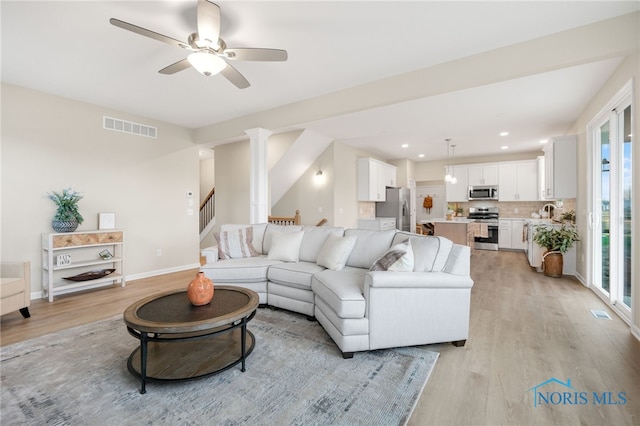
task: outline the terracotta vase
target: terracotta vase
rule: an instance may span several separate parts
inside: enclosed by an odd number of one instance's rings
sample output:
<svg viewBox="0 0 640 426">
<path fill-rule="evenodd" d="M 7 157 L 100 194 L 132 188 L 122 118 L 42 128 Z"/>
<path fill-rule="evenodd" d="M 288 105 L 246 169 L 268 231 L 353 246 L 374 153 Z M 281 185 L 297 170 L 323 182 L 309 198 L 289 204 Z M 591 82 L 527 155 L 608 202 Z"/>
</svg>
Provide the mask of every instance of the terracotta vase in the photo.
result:
<svg viewBox="0 0 640 426">
<path fill-rule="evenodd" d="M 189 284 L 187 288 L 187 296 L 192 305 L 197 306 L 202 306 L 208 304 L 212 300 L 214 293 L 214 286 L 212 281 L 208 278 L 207 278 L 203 272 L 198 272 L 193 280 Z"/>
<path fill-rule="evenodd" d="M 554 277 L 562 277 L 563 271 L 563 254 L 559 252 L 551 252 L 547 251 L 543 256 L 543 272 L 545 276 Z"/>
</svg>

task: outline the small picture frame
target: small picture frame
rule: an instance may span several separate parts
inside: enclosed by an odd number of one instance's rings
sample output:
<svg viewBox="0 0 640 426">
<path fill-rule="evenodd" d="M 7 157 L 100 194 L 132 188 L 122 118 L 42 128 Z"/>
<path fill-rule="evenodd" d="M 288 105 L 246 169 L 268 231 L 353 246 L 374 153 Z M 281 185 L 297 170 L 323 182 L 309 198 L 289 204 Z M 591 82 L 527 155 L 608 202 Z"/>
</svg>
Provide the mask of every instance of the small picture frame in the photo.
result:
<svg viewBox="0 0 640 426">
<path fill-rule="evenodd" d="M 99 255 L 102 260 L 108 260 L 112 258 L 113 256 L 113 254 L 107 249 L 102 250 L 104 251 L 99 252 Z"/>
<path fill-rule="evenodd" d="M 99 213 L 99 221 L 98 227 L 100 230 L 109 229 L 114 229 L 115 227 L 115 213 Z"/>
<path fill-rule="evenodd" d="M 71 263 L 71 255 L 69 254 L 61 254 L 56 257 L 56 266 L 61 266 L 70 265 Z"/>
</svg>

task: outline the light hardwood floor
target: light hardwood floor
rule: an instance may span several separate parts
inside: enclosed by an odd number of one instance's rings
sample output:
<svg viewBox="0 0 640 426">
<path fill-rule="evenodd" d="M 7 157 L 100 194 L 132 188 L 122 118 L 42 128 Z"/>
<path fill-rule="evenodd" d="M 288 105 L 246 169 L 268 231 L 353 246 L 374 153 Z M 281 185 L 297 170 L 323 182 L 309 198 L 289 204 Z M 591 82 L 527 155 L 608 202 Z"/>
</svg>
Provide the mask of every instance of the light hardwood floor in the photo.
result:
<svg viewBox="0 0 640 426">
<path fill-rule="evenodd" d="M 475 283 L 472 291 L 470 333 L 466 346 L 458 348 L 450 344 L 428 345 L 428 349 L 440 352 L 440 357 L 408 425 L 640 425 L 640 343 L 631 336 L 629 329 L 599 298 L 572 278 L 553 279 L 534 272 L 529 268 L 523 253 L 476 251 L 472 254 L 472 277 Z M 122 313 L 128 305 L 149 294 L 174 288 L 185 287 L 195 274 L 194 270 L 130 282 L 125 288 L 116 287 L 56 298 L 52 304 L 41 300 L 31 302 L 31 319 L 25 319 L 17 312 L 1 316 L 1 344 L 5 345 Z M 570 379 L 575 392 L 585 392 L 589 403 L 577 405 L 540 405 L 534 408 L 532 387 L 553 377 L 565 382 Z M 626 405 L 593 405 L 592 394 L 611 392 L 611 402 L 619 402 L 618 393 L 625 392 Z M 589 309 L 603 309 L 610 313 L 612 320 L 597 320 L 592 315 Z M 565 392 L 559 385 L 548 385 L 549 392 Z"/>
</svg>

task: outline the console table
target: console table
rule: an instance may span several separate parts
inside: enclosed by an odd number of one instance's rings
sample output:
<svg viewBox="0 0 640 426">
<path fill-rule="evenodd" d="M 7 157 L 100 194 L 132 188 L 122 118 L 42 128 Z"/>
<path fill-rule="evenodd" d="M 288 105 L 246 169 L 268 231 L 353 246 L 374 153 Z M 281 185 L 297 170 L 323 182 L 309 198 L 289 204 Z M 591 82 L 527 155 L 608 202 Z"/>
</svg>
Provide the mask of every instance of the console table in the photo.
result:
<svg viewBox="0 0 640 426">
<path fill-rule="evenodd" d="M 63 233 L 42 233 L 42 282 L 43 296 L 48 297 L 48 301 L 52 302 L 54 296 L 99 287 L 115 284 L 119 281 L 123 288 L 125 284 L 123 247 L 124 249 L 124 231 L 110 229 Z M 63 276 L 73 275 L 84 272 L 89 272 L 97 267 L 104 269 L 115 269 L 114 272 L 104 277 L 85 281 L 63 281 Z M 113 256 L 104 260 L 99 254 L 106 249 Z"/>
</svg>

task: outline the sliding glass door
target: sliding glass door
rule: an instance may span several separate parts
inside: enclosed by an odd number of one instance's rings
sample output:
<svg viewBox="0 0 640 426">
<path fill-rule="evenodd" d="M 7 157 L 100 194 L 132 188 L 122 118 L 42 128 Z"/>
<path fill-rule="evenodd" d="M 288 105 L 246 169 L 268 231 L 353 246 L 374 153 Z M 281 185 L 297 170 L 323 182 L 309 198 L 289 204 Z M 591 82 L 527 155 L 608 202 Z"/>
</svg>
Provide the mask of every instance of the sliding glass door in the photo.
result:
<svg viewBox="0 0 640 426">
<path fill-rule="evenodd" d="M 592 266 L 591 283 L 602 296 L 622 313 L 630 317 L 631 301 L 632 217 L 632 189 L 631 185 L 632 161 L 631 94 L 629 86 L 628 93 L 622 91 L 612 106 L 590 123 L 591 149 L 591 180 L 592 196 L 589 217 L 590 238 Z"/>
</svg>

